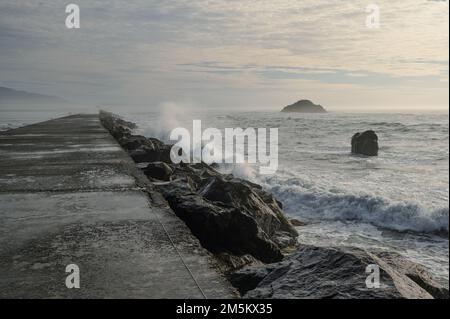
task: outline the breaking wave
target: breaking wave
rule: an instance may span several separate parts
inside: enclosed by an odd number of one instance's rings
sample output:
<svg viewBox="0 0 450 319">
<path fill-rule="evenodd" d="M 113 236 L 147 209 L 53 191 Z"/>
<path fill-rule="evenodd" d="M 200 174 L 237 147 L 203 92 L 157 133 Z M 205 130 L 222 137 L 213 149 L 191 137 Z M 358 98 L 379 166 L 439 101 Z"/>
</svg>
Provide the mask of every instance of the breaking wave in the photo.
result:
<svg viewBox="0 0 450 319">
<path fill-rule="evenodd" d="M 418 204 L 405 202 L 401 203 L 394 203 L 382 197 L 363 194 L 359 195 L 331 192 L 319 192 L 303 188 L 297 180 L 289 180 L 282 183 L 276 179 L 267 179 L 266 186 L 283 204 L 285 212 L 292 216 L 304 218 L 311 220 L 326 220 L 351 221 L 369 223 L 379 227 L 400 231 L 410 231 L 426 233 L 436 233 L 448 236 L 449 228 L 449 210 L 448 206 L 428 210 Z"/>
</svg>

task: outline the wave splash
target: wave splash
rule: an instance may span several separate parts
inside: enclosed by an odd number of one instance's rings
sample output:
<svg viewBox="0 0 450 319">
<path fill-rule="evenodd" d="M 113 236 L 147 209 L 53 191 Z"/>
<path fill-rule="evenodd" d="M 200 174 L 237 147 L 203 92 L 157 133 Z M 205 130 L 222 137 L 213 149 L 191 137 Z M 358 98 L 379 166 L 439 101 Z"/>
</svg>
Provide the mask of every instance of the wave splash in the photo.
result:
<svg viewBox="0 0 450 319">
<path fill-rule="evenodd" d="M 449 210 L 448 206 L 428 210 L 415 203 L 394 203 L 384 198 L 365 194 L 358 195 L 333 192 L 316 191 L 304 188 L 302 183 L 297 179 L 282 181 L 275 177 L 265 179 L 265 186 L 283 203 L 285 212 L 290 215 L 314 220 L 352 221 L 372 224 L 379 227 L 400 231 L 411 231 L 425 233 L 435 233 L 449 235 Z"/>
</svg>

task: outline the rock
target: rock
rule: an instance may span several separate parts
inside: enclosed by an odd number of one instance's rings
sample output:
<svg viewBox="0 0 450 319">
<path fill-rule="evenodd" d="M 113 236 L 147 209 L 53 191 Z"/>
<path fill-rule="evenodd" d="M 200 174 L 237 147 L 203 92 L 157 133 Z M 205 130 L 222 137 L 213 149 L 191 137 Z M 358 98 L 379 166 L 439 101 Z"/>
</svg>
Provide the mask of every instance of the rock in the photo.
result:
<svg viewBox="0 0 450 319">
<path fill-rule="evenodd" d="M 126 121 L 111 113 L 103 111 L 100 111 L 99 116 L 100 120 L 102 124 L 111 134 L 116 140 L 119 140 L 126 136 L 130 136 L 132 134 L 132 130 L 136 128 L 136 124 Z"/>
<path fill-rule="evenodd" d="M 306 223 L 297 219 L 293 218 L 290 219 L 291 224 L 295 227 L 301 227 L 306 226 Z"/>
<path fill-rule="evenodd" d="M 378 143 L 378 136 L 373 130 L 369 130 L 362 133 L 358 133 L 354 134 L 351 140 L 351 148 L 353 154 L 358 154 L 369 156 L 377 156 L 379 148 Z"/>
<path fill-rule="evenodd" d="M 130 157 L 137 163 L 148 163 L 158 161 L 160 160 L 160 153 L 152 147 L 150 147 L 146 145 L 142 145 L 137 148 L 130 151 L 129 152 Z"/>
<path fill-rule="evenodd" d="M 133 136 L 126 136 L 119 140 L 119 142 L 124 149 L 128 151 L 129 155 L 131 156 L 136 163 L 164 162 L 170 164 L 172 164 L 170 157 L 171 146 L 165 145 L 158 140 L 154 139 L 148 139 L 144 137 L 132 135 Z"/>
<path fill-rule="evenodd" d="M 425 269 L 420 265 L 410 261 L 398 254 L 383 252 L 375 254 L 389 265 L 404 274 L 421 287 L 429 293 L 436 299 L 449 299 L 449 290 L 441 285 L 435 281 Z"/>
<path fill-rule="evenodd" d="M 171 167 L 167 164 L 163 162 L 151 162 L 153 163 L 149 163 L 147 167 L 143 170 L 146 176 L 156 179 L 164 181 L 170 181 L 173 171 Z"/>
<path fill-rule="evenodd" d="M 228 278 L 232 285 L 236 287 L 243 296 L 246 293 L 255 289 L 269 274 L 273 269 L 266 266 L 253 266 L 251 267 L 247 267 L 240 270 L 234 272 L 228 276 Z"/>
<path fill-rule="evenodd" d="M 326 113 L 326 111 L 321 105 L 317 105 L 312 102 L 309 100 L 301 100 L 291 105 L 286 106 L 281 112 L 290 113 L 292 112 L 297 113 Z"/>
<path fill-rule="evenodd" d="M 155 138 L 148 138 L 138 135 L 132 135 L 132 131 L 137 127 L 134 123 L 128 122 L 111 113 L 100 111 L 99 117 L 102 124 L 119 143 L 129 154 L 135 162 L 139 163 L 160 161 L 171 164 L 172 163 L 170 157 L 171 145 L 167 145 Z"/>
<path fill-rule="evenodd" d="M 172 164 L 170 158 L 171 147 L 156 139 L 132 134 L 135 125 L 106 112 L 100 112 L 102 123 L 136 162 L 142 163 L 143 170 L 149 177 L 167 182 L 154 184 L 171 208 L 188 226 L 204 247 L 215 254 L 222 270 L 228 272 L 241 269 L 230 274 L 229 279 L 246 298 L 441 298 L 448 299 L 448 290 L 435 282 L 423 268 L 395 254 L 383 252 L 372 253 L 356 248 L 333 248 L 302 246 L 298 249 L 296 226 L 304 226 L 303 222 L 286 218 L 282 211 L 282 204 L 259 185 L 228 175 L 224 175 L 205 163 L 193 164 Z M 378 138 L 372 130 L 352 137 L 352 152 L 367 155 L 378 155 Z M 366 267 L 373 264 L 380 265 L 381 288 L 367 288 L 366 283 L 367 276 Z M 312 103 L 308 101 L 299 101 L 296 108 L 287 107 L 287 111 L 298 108 L 305 112 Z M 297 249 L 293 254 L 285 257 L 286 252 Z"/>
<path fill-rule="evenodd" d="M 405 268 L 398 265 L 404 263 L 404 259 L 399 256 L 391 256 L 390 262 L 385 261 L 386 256 L 373 254 L 357 248 L 344 247 L 340 248 L 331 248 L 307 246 L 301 246 L 296 253 L 278 263 L 262 266 L 256 266 L 246 267 L 233 273 L 229 277 L 234 286 L 239 289 L 245 298 L 356 298 L 361 299 L 384 298 L 400 298 L 427 299 L 431 298 L 435 288 L 442 289 L 433 285 L 433 289 L 425 289 L 409 277 L 405 272 Z M 380 288 L 367 288 L 366 283 L 367 276 L 366 267 L 372 264 L 380 265 Z"/>
<path fill-rule="evenodd" d="M 215 255 L 216 259 L 218 262 L 219 266 L 223 273 L 230 273 L 231 271 L 235 271 L 249 265 L 264 265 L 254 257 L 250 255 L 237 256 L 233 254 L 224 252 L 223 253 L 219 253 Z"/>
<path fill-rule="evenodd" d="M 257 223 L 262 232 L 269 237 L 271 241 L 275 242 L 280 249 L 296 244 L 297 232 L 281 210 L 277 202 L 271 194 L 263 190 L 261 186 L 241 179 L 227 179 L 220 176 L 215 176 L 206 180 L 205 184 L 197 191 L 202 197 L 217 204 L 218 203 L 225 206 L 229 205 L 239 210 L 241 214 L 245 214 L 252 217 Z"/>
<path fill-rule="evenodd" d="M 143 136 L 139 135 L 132 135 L 130 136 L 126 136 L 122 138 L 118 141 L 119 143 L 125 150 L 130 151 L 134 150 L 144 145 L 149 147 L 149 148 L 154 150 L 155 148 L 153 144 L 150 140 Z"/>
<path fill-rule="evenodd" d="M 176 196 L 170 196 L 167 192 L 163 192 L 171 207 L 180 218 L 186 223 L 193 233 L 200 241 L 204 247 L 214 253 L 227 252 L 231 252 L 237 255 L 251 254 L 257 258 L 266 262 L 281 260 L 283 256 L 280 250 L 275 243 L 271 242 L 263 232 L 261 232 L 255 220 L 246 214 L 242 214 L 237 210 L 231 207 L 227 208 L 212 204 L 201 197 L 196 195 Z"/>
<path fill-rule="evenodd" d="M 285 216 L 272 196 L 255 186 L 251 183 L 237 179 L 228 180 L 221 176 L 215 176 L 216 172 L 212 169 L 203 169 L 203 176 L 197 172 L 194 176 L 188 174 L 184 177 L 169 184 L 159 185 L 159 189 L 177 215 L 185 222 L 200 241 L 204 247 L 215 253 L 230 252 L 239 256 L 249 254 L 264 262 L 280 261 L 283 257 L 283 249 L 296 245 L 297 232 Z"/>
</svg>

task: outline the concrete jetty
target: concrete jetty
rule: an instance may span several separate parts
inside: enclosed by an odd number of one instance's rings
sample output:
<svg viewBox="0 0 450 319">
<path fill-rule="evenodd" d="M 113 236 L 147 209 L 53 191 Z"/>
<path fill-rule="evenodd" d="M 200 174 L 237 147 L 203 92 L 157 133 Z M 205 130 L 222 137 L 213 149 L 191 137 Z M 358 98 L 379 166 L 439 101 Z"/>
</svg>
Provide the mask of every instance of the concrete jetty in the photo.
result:
<svg viewBox="0 0 450 319">
<path fill-rule="evenodd" d="M 203 249 L 187 227 L 168 207 L 145 177 L 107 131 L 101 125 L 97 114 L 91 115 L 74 115 L 31 125 L 0 133 L 0 298 L 230 298 L 236 296 L 229 284 L 217 270 L 214 260 L 207 251 Z M 66 288 L 66 266 L 74 264 L 80 269 L 80 288 Z"/>
</svg>

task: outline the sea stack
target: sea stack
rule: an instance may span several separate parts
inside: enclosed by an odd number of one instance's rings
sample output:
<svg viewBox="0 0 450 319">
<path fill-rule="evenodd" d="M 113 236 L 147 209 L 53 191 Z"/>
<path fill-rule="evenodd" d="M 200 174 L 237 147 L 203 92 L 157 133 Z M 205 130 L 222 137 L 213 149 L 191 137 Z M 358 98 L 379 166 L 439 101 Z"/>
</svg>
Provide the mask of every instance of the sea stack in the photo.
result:
<svg viewBox="0 0 450 319">
<path fill-rule="evenodd" d="M 325 113 L 327 112 L 321 105 L 317 105 L 312 102 L 309 100 L 301 100 L 293 104 L 287 106 L 280 112 L 295 113 Z"/>
<path fill-rule="evenodd" d="M 362 133 L 357 133 L 353 135 L 351 142 L 351 149 L 353 154 L 359 154 L 369 156 L 377 156 L 379 148 L 378 143 L 378 136 L 373 130 L 369 130 Z"/>
</svg>

